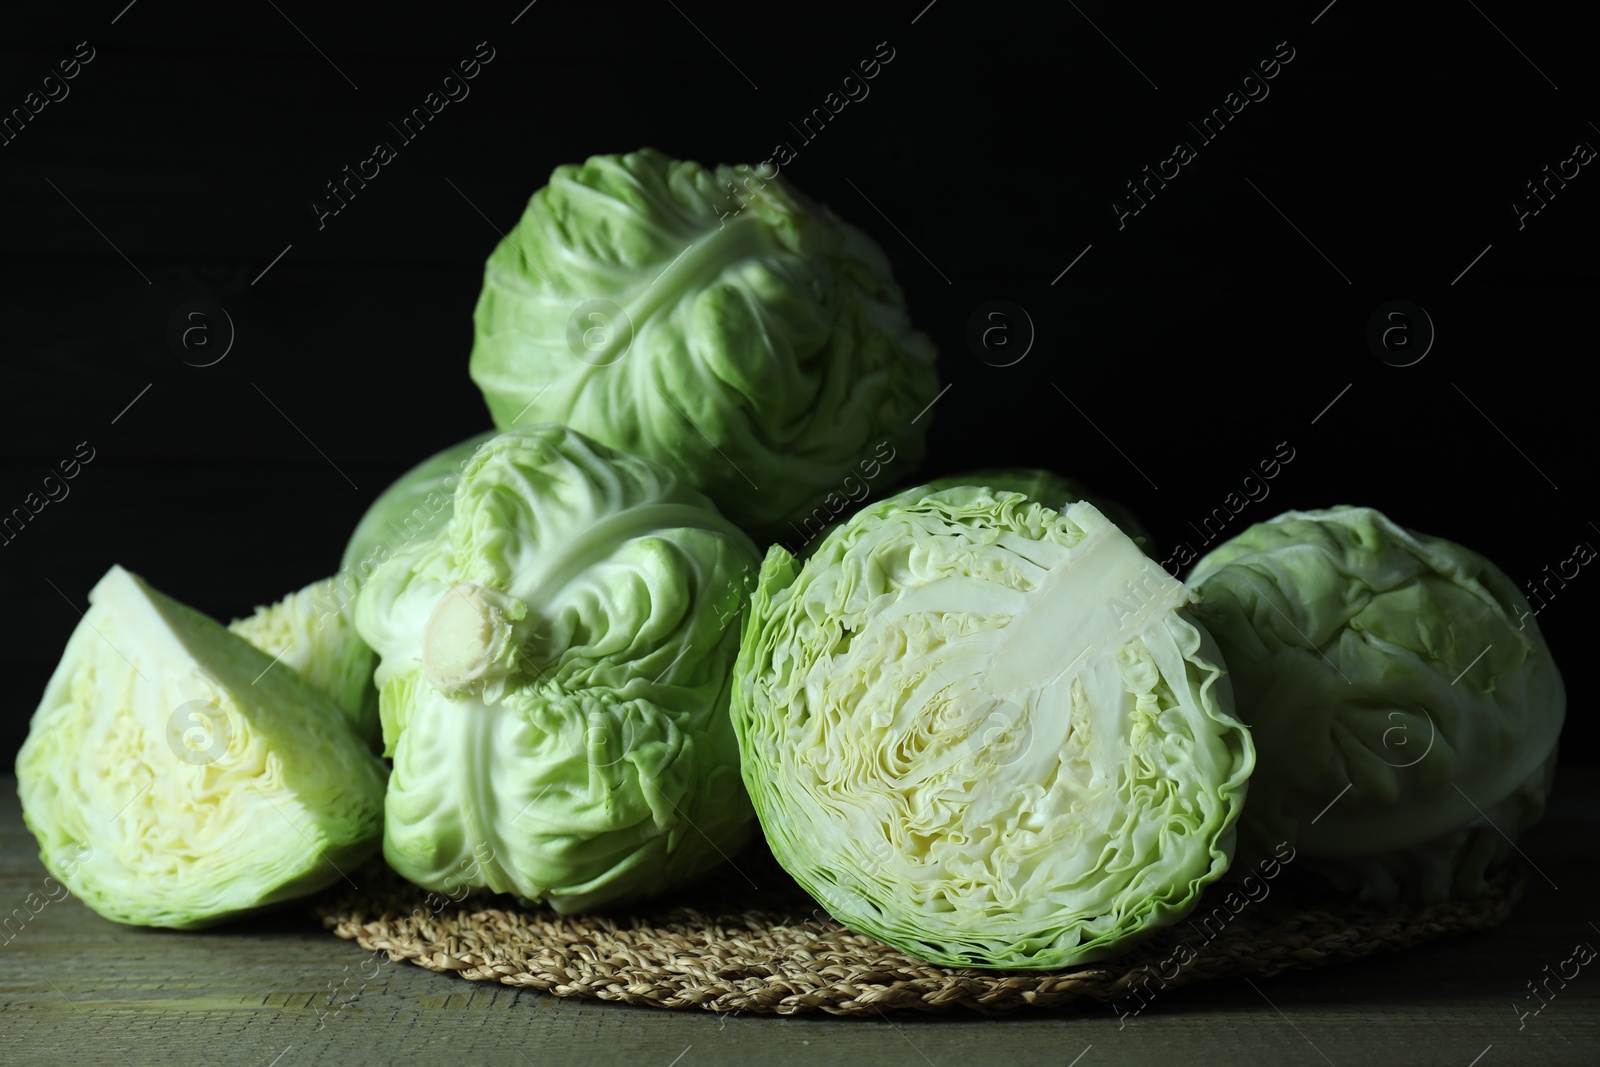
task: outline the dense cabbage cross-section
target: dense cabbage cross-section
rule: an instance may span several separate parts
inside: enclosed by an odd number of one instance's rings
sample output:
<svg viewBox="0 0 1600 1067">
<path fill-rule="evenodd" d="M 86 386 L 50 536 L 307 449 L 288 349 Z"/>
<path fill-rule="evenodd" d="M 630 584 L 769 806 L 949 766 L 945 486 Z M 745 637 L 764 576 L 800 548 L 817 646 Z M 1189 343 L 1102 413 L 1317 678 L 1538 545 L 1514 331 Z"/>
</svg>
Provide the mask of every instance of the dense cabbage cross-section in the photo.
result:
<svg viewBox="0 0 1600 1067">
<path fill-rule="evenodd" d="M 1090 503 L 1071 503 L 1058 512 L 1013 491 L 921 487 L 870 507 L 830 535 L 803 564 L 778 547 L 765 560 L 735 676 L 734 721 L 740 737 L 744 775 L 775 856 L 841 922 L 936 963 L 985 967 L 1048 968 L 1103 957 L 1135 937 L 1181 917 L 1228 864 L 1253 752 L 1247 732 L 1233 717 L 1226 680 L 1210 637 L 1183 611 L 1188 594 Z"/>
</svg>

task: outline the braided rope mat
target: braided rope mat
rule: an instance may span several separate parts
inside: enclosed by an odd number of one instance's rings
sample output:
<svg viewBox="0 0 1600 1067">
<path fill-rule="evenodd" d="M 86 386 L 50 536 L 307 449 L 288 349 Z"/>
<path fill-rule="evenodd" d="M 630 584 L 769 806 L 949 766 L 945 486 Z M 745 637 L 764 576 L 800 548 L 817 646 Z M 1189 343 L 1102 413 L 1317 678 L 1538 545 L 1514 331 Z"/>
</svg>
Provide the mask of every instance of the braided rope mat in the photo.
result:
<svg viewBox="0 0 1600 1067">
<path fill-rule="evenodd" d="M 1123 956 L 1052 973 L 948 968 L 924 962 L 840 926 L 799 889 L 769 857 L 740 858 L 744 878 L 734 871 L 710 878 L 711 885 L 650 904 L 631 914 L 565 917 L 497 895 L 473 894 L 456 902 L 410 885 L 377 863 L 356 876 L 363 888 L 324 897 L 313 906 L 327 929 L 366 948 L 437 971 L 570 997 L 610 1000 L 659 1007 L 788 1014 L 822 1011 L 838 1015 L 874 1015 L 893 1010 L 936 1012 L 962 1008 L 988 1014 L 1065 1005 L 1082 997 L 1112 1002 L 1119 1013 L 1136 1011 L 1159 990 L 1206 979 L 1269 975 L 1401 949 L 1453 934 L 1490 928 L 1503 922 L 1524 890 L 1521 867 L 1501 868 L 1486 899 L 1421 906 L 1370 906 L 1331 896 L 1309 883 L 1274 884 L 1269 894 L 1230 911 L 1215 886 L 1189 920 L 1160 931 Z"/>
</svg>

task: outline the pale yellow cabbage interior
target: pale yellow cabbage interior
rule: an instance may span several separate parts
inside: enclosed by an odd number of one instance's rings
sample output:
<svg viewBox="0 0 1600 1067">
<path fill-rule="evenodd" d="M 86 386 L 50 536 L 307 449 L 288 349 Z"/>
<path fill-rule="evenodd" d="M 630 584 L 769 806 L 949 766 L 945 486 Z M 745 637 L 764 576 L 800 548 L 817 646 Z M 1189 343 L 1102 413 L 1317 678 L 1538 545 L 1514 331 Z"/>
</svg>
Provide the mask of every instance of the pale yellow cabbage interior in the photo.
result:
<svg viewBox="0 0 1600 1067">
<path fill-rule="evenodd" d="M 50 683 L 17 764 L 26 818 L 53 873 L 95 910 L 119 921 L 162 926 L 200 925 L 294 896 L 327 883 L 376 844 L 383 785 L 382 765 L 366 752 L 338 712 L 289 669 L 206 618 L 162 596 L 118 566 L 102 580 Z"/>
<path fill-rule="evenodd" d="M 935 504 L 868 517 L 806 564 L 797 583 L 771 597 L 774 622 L 747 635 L 768 667 L 754 688 L 763 712 L 746 720 L 746 776 L 776 854 L 835 915 L 851 925 L 948 962 L 1070 955 L 1172 916 L 1222 870 L 1249 765 L 1247 741 L 1229 712 L 1210 640 L 1180 612 L 1188 594 L 1089 504 L 1073 504 L 1063 513 L 1013 511 L 992 527 Z"/>
</svg>

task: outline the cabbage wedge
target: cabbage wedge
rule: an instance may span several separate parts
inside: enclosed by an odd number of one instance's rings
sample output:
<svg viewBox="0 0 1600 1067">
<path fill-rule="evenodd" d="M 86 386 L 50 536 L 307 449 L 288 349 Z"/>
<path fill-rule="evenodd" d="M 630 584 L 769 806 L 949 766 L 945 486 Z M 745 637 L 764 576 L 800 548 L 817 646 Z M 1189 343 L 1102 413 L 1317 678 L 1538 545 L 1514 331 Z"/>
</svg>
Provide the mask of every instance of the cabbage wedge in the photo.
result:
<svg viewBox="0 0 1600 1067">
<path fill-rule="evenodd" d="M 375 850 L 380 837 L 385 768 L 358 739 L 344 716 L 302 678 L 215 621 L 161 594 L 121 567 L 113 567 L 90 592 L 91 606 L 70 639 L 34 716 L 16 765 L 24 816 L 49 872 L 99 915 L 122 923 L 181 928 L 204 926 L 302 896 L 330 884 Z"/>
<path fill-rule="evenodd" d="M 346 716 L 359 737 L 376 748 L 380 740 L 376 690 L 372 680 L 377 658 L 354 630 L 352 601 L 341 602 L 337 576 L 316 582 L 290 594 L 274 604 L 258 607 L 252 615 L 232 621 L 227 628 L 299 675 Z"/>
</svg>

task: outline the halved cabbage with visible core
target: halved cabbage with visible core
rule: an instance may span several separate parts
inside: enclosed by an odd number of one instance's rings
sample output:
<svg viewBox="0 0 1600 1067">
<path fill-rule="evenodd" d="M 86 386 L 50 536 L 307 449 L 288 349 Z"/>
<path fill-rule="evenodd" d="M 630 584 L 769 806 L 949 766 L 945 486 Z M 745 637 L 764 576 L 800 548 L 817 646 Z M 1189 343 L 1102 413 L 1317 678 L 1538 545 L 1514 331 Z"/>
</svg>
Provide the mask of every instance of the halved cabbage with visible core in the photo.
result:
<svg viewBox="0 0 1600 1067">
<path fill-rule="evenodd" d="M 1343 507 L 1316 511 L 1292 511 L 1247 529 L 1197 562 L 1188 580 L 1202 599 L 1195 612 L 1214 634 L 1232 673 L 1240 717 L 1249 723 L 1261 757 L 1241 827 L 1241 848 L 1261 854 L 1283 840 L 1293 846 L 1305 865 L 1369 900 L 1428 902 L 1488 893 L 1487 873 L 1543 813 L 1565 710 L 1564 683 L 1521 591 L 1491 561 L 1459 544 L 1407 530 L 1372 508 Z"/>
<path fill-rule="evenodd" d="M 759 560 L 753 543 L 683 479 L 656 464 L 606 448 L 563 426 L 551 424 L 508 431 L 479 446 L 462 472 L 445 520 L 378 568 L 356 600 L 356 625 L 381 658 L 377 677 L 385 745 L 394 762 L 386 803 L 385 858 L 396 871 L 425 888 L 484 886 L 567 912 L 590 910 L 656 894 L 709 872 L 748 839 L 754 820 L 738 774 L 738 751 L 726 710 L 741 613 Z"/>
<path fill-rule="evenodd" d="M 345 718 L 304 680 L 208 617 L 169 599 L 120 567 L 113 567 L 90 593 L 91 606 L 74 632 L 46 689 L 16 764 L 25 821 L 38 840 L 45 867 L 83 902 L 106 918 L 133 924 L 182 928 L 203 926 L 308 894 L 329 884 L 376 849 L 381 823 L 385 768 L 359 741 Z"/>
<path fill-rule="evenodd" d="M 1018 493 L 971 487 L 937 490 L 925 485 L 872 505 L 830 534 L 803 565 L 781 547 L 768 552 L 746 622 L 732 700 L 744 778 L 775 856 L 839 921 L 925 959 L 952 966 L 1045 969 L 1106 957 L 1139 936 L 1182 917 L 1228 865 L 1254 752 L 1247 732 L 1233 716 L 1227 681 L 1211 638 L 1183 610 L 1189 594 L 1092 505 L 1074 502 L 1058 512 Z"/>
</svg>

